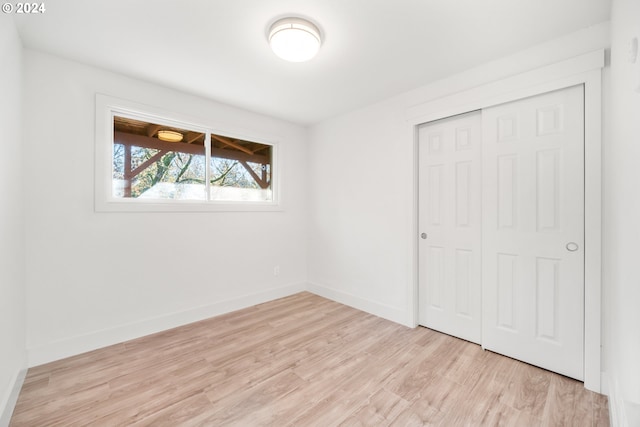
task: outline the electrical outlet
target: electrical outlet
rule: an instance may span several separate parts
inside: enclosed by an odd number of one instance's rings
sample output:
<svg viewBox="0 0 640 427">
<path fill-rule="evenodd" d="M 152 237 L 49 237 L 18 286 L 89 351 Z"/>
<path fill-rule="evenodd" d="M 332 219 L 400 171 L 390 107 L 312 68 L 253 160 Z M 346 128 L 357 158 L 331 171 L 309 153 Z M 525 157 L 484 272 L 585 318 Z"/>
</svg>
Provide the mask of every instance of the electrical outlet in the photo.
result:
<svg viewBox="0 0 640 427">
<path fill-rule="evenodd" d="M 281 266 L 277 265 L 273 268 L 273 275 L 276 277 L 280 275 L 280 267 Z"/>
</svg>

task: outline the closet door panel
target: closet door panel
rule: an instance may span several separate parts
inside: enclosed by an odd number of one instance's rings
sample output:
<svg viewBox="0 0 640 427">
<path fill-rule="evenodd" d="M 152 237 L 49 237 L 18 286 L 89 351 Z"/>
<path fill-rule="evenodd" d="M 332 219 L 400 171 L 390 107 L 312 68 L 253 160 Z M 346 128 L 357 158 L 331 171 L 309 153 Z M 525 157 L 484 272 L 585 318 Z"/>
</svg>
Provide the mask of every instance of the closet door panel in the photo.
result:
<svg viewBox="0 0 640 427">
<path fill-rule="evenodd" d="M 481 341 L 481 204 L 481 157 L 480 153 L 481 125 L 481 114 L 477 112 L 423 125 L 419 130 L 419 222 L 420 232 L 426 238 L 419 238 L 419 320 L 421 325 L 477 343 Z"/>
<path fill-rule="evenodd" d="M 584 143 L 583 86 L 578 86 L 482 110 L 483 137 L 482 160 L 483 174 L 482 225 L 483 347 L 577 379 L 583 379 L 584 315 Z"/>
</svg>

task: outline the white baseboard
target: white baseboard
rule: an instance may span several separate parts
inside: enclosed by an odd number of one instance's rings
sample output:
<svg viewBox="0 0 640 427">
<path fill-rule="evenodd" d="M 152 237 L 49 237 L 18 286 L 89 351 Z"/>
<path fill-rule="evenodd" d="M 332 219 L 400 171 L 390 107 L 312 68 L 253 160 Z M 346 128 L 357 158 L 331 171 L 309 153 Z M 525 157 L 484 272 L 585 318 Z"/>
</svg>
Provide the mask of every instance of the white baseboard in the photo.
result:
<svg viewBox="0 0 640 427">
<path fill-rule="evenodd" d="M 307 291 L 315 294 L 366 312 L 391 321 L 410 327 L 414 326 L 407 324 L 407 312 L 394 307 L 382 304 L 343 292 L 315 283 L 307 283 Z"/>
<path fill-rule="evenodd" d="M 628 426 L 640 426 L 640 403 L 625 402 L 625 416 Z"/>
<path fill-rule="evenodd" d="M 611 375 L 607 375 L 608 383 L 607 387 L 609 392 L 608 396 L 610 420 L 610 425 L 613 427 L 633 427 L 640 426 L 640 403 L 625 401 L 619 389 L 617 382 L 613 379 Z"/>
<path fill-rule="evenodd" d="M 7 397 L 4 402 L 0 402 L 1 407 L 0 418 L 0 427 L 8 427 L 16 404 L 28 370 L 25 367 L 17 372 L 13 380 Z"/>
<path fill-rule="evenodd" d="M 405 311 L 397 308 L 332 289 L 325 286 L 313 283 L 300 283 L 239 297 L 179 312 L 169 314 L 136 322 L 72 337 L 27 349 L 28 366 L 33 367 L 90 351 L 195 322 L 283 297 L 307 290 L 318 295 L 355 308 L 409 327 Z"/>
<path fill-rule="evenodd" d="M 183 311 L 157 317 L 77 336 L 27 349 L 28 366 L 32 367 L 126 341 L 159 332 L 244 308 L 294 294 L 306 290 L 305 283 L 300 283 L 243 296 Z"/>
<path fill-rule="evenodd" d="M 613 427 L 629 427 L 630 425 L 627 420 L 624 400 L 623 400 L 617 383 L 615 380 L 614 376 L 609 374 L 607 377 L 607 381 L 608 399 L 609 409 L 610 425 Z"/>
</svg>

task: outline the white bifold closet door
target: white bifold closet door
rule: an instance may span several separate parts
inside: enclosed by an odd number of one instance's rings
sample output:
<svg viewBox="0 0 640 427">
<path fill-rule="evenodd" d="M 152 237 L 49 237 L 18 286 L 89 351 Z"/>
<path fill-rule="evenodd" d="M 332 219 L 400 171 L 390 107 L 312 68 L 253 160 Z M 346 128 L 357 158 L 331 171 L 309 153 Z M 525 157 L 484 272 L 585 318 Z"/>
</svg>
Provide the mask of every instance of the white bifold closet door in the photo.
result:
<svg viewBox="0 0 640 427">
<path fill-rule="evenodd" d="M 481 342 L 481 170 L 481 116 L 480 111 L 422 125 L 419 130 L 419 223 L 421 234 L 419 241 L 419 322 L 424 326 L 477 343 Z"/>
<path fill-rule="evenodd" d="M 483 294 L 483 332 L 482 343 L 485 348 L 577 379 L 583 380 L 584 307 L 584 98 L 582 85 L 483 110 L 483 213 L 483 255 L 482 272 Z"/>
<path fill-rule="evenodd" d="M 422 125 L 419 131 L 419 324 L 477 343 L 490 350 L 578 379 L 583 380 L 584 361 L 584 97 L 581 85 Z"/>
</svg>

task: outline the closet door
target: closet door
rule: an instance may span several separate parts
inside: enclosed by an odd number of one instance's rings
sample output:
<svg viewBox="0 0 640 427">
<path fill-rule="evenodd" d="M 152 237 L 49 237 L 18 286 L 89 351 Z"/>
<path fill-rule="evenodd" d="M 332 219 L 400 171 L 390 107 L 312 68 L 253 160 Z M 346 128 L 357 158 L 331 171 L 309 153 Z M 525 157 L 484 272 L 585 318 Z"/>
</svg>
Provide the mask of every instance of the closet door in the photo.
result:
<svg viewBox="0 0 640 427">
<path fill-rule="evenodd" d="M 583 380 L 584 306 L 584 127 L 583 86 L 579 86 L 482 110 L 483 138 L 483 253 L 482 270 L 483 292 L 483 346 L 487 349 L 578 379 Z"/>
<path fill-rule="evenodd" d="M 481 113 L 477 112 L 422 125 L 419 129 L 419 227 L 421 235 L 419 239 L 419 320 L 421 325 L 477 343 L 481 341 L 481 257 L 481 182 L 480 165 Z"/>
</svg>

